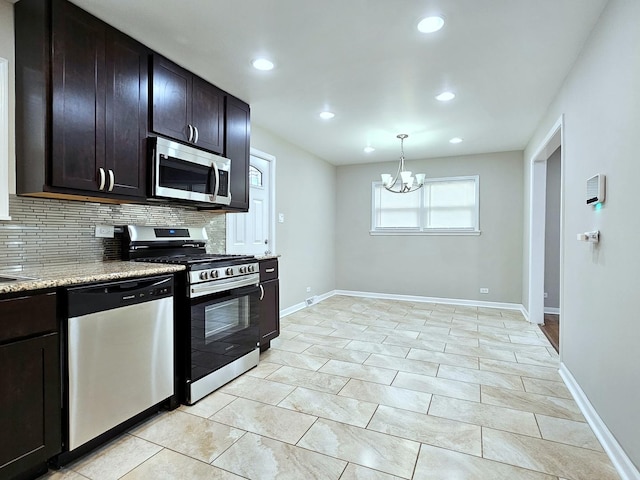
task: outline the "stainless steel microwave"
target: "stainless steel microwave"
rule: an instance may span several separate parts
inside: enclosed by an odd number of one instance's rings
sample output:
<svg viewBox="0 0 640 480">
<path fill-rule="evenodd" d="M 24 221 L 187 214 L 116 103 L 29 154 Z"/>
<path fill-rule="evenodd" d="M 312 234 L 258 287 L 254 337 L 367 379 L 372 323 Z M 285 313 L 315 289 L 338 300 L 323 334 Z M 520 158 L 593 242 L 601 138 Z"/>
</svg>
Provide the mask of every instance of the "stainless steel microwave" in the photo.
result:
<svg viewBox="0 0 640 480">
<path fill-rule="evenodd" d="M 229 205 L 231 201 L 230 182 L 230 176 L 231 160 L 226 158 L 161 137 L 151 137 L 152 159 L 152 193 L 153 197 L 222 205 Z"/>
</svg>

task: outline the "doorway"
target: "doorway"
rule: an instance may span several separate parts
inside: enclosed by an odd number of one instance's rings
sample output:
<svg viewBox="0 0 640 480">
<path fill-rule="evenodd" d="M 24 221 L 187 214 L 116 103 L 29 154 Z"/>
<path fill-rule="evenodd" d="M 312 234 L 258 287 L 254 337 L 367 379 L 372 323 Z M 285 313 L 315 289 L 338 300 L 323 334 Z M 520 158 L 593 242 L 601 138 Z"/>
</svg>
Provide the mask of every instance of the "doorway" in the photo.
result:
<svg viewBox="0 0 640 480">
<path fill-rule="evenodd" d="M 560 117 L 543 141 L 538 149 L 531 159 L 530 168 L 530 196 L 529 281 L 528 304 L 529 322 L 544 325 L 545 321 L 545 310 L 556 312 L 549 306 L 545 306 L 545 293 L 549 294 L 550 284 L 545 279 L 545 272 L 551 278 L 555 277 L 557 281 L 557 314 L 560 315 L 562 308 L 562 293 L 563 275 L 562 260 L 564 196 L 563 184 L 564 178 L 564 165 L 562 159 L 563 127 L 563 117 Z M 546 251 L 547 241 L 547 217 L 548 209 L 554 209 L 554 213 L 558 214 L 558 239 L 555 247 L 557 255 L 555 259 L 548 259 L 555 263 L 556 273 L 550 272 L 551 268 L 544 263 L 549 255 Z M 547 169 L 559 169 L 559 178 L 555 179 L 558 187 L 554 187 L 547 178 Z M 559 193 L 559 201 L 552 202 L 548 201 L 548 193 Z M 548 182 L 550 189 L 559 187 L 559 192 L 547 191 Z M 555 349 L 560 350 L 560 341 Z M 561 339 L 560 328 L 558 328 L 558 335 Z M 556 161 L 560 164 L 551 163 Z"/>
<path fill-rule="evenodd" d="M 249 175 L 249 211 L 245 213 L 226 213 L 226 252 L 230 254 L 247 254 L 259 256 L 275 254 L 275 157 L 251 147 Z"/>
</svg>

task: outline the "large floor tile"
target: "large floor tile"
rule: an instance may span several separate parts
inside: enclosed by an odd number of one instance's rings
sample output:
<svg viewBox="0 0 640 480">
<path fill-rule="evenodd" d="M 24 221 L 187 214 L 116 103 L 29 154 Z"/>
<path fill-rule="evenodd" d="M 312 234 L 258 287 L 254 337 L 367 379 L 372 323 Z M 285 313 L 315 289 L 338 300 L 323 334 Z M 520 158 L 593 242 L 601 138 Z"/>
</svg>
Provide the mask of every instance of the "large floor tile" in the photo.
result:
<svg viewBox="0 0 640 480">
<path fill-rule="evenodd" d="M 319 419 L 309 430 L 298 443 L 299 446 L 327 455 L 407 479 L 411 478 L 418 453 L 420 444 L 416 442 L 391 436 L 376 432 L 323 419 Z"/>
<path fill-rule="evenodd" d="M 329 335 L 332 337 L 336 337 L 348 339 L 355 341 L 362 341 L 372 343 L 382 343 L 388 336 L 384 334 L 372 333 L 368 333 L 365 331 L 357 331 L 355 332 L 350 329 L 344 329 L 342 330 L 336 330 Z"/>
<path fill-rule="evenodd" d="M 557 367 L 549 367 L 536 365 L 517 363 L 492 359 L 480 358 L 480 370 L 483 370 L 516 375 L 519 375 L 523 377 L 535 378 L 554 381 L 562 381 Z"/>
<path fill-rule="evenodd" d="M 122 478 L 122 480 L 147 480 L 151 479 L 174 480 L 181 480 L 185 479 L 194 480 L 240 480 L 243 478 L 195 459 L 167 449 L 163 449 L 162 451 L 133 470 Z"/>
<path fill-rule="evenodd" d="M 438 364 L 419 360 L 393 357 L 385 355 L 371 354 L 368 359 L 364 362 L 364 365 L 374 366 L 402 371 L 411 373 L 415 373 L 423 375 L 436 376 L 438 369 Z"/>
<path fill-rule="evenodd" d="M 219 392 L 227 394 L 271 404 L 276 405 L 295 389 L 295 387 L 278 382 L 247 376 L 241 376 L 220 389 Z"/>
<path fill-rule="evenodd" d="M 398 477 L 351 463 L 350 462 L 339 480 L 396 480 L 400 478 Z"/>
<path fill-rule="evenodd" d="M 267 479 L 299 480 L 303 479 L 334 480 L 339 478 L 346 465 L 345 461 L 337 459 L 282 442 L 250 433 L 245 436 L 214 461 L 213 465 L 235 473 L 245 478 L 260 480 Z"/>
<path fill-rule="evenodd" d="M 448 344 L 445 349 L 445 353 L 471 356 L 483 358 L 489 358 L 506 361 L 516 361 L 515 353 L 507 350 L 503 350 L 486 347 L 472 347 Z"/>
<path fill-rule="evenodd" d="M 363 351 L 351 350 L 344 348 L 338 348 L 327 346 L 322 346 L 314 345 L 306 350 L 305 353 L 310 355 L 319 356 L 329 359 L 333 359 L 362 364 L 366 360 L 370 357 L 370 353 Z"/>
<path fill-rule="evenodd" d="M 295 444 L 315 421 L 317 417 L 250 400 L 239 398 L 222 409 L 210 418 L 217 422 L 285 442 Z"/>
<path fill-rule="evenodd" d="M 563 382 L 551 381 L 532 378 L 523 378 L 523 382 L 525 389 L 527 392 L 560 397 L 569 399 L 573 398 L 568 389 Z"/>
<path fill-rule="evenodd" d="M 308 333 L 302 333 L 296 337 L 296 340 L 303 342 L 308 343 L 315 345 L 323 345 L 330 346 L 338 348 L 344 348 L 350 341 L 349 339 L 337 337 L 333 337 L 325 335 L 321 335 Z"/>
<path fill-rule="evenodd" d="M 38 478 L 41 480 L 92 480 L 87 477 L 80 474 L 66 467 L 56 470 L 50 470 L 41 477 Z"/>
<path fill-rule="evenodd" d="M 409 347 L 404 347 L 378 343 L 371 343 L 367 338 L 367 341 L 353 341 L 346 345 L 345 349 L 353 350 L 390 356 L 404 358 L 408 353 L 410 349 Z M 386 339 L 386 337 L 382 340 Z"/>
<path fill-rule="evenodd" d="M 556 477 L 493 461 L 445 449 L 422 444 L 414 476 L 414 480 L 556 480 Z"/>
<path fill-rule="evenodd" d="M 262 355 L 261 358 L 268 362 L 273 363 L 316 371 L 324 365 L 329 360 L 326 358 L 318 357 L 311 355 L 270 349 Z"/>
<path fill-rule="evenodd" d="M 301 353 L 311 346 L 311 344 L 291 339 L 291 340 L 286 339 L 278 337 L 270 341 L 270 348 L 292 352 L 297 353 Z"/>
<path fill-rule="evenodd" d="M 538 346 L 542 346 L 547 347 L 549 344 L 548 340 L 545 338 L 526 336 L 513 334 L 509 335 L 511 342 L 515 344 L 533 345 Z"/>
<path fill-rule="evenodd" d="M 350 362 L 345 362 L 338 360 L 329 360 L 318 372 L 347 377 L 389 385 L 396 376 L 397 371 L 384 368 L 355 364 Z"/>
<path fill-rule="evenodd" d="M 320 417 L 365 428 L 377 408 L 377 403 L 368 402 L 355 399 L 298 387 L 277 405 L 280 407 Z"/>
<path fill-rule="evenodd" d="M 482 455 L 481 444 L 481 430 L 480 426 L 417 413 L 385 406 L 380 406 L 373 417 L 367 429 L 419 442 L 451 449 L 478 456 Z"/>
<path fill-rule="evenodd" d="M 486 386 L 482 386 L 481 391 L 481 401 L 488 404 L 510 408 L 562 418 L 579 421 L 586 421 L 574 400 L 551 396 L 491 387 Z"/>
<path fill-rule="evenodd" d="M 351 379 L 339 393 L 339 395 L 378 404 L 390 406 L 426 414 L 428 410 L 432 395 L 430 394 L 398 387 L 384 385 L 355 379 Z"/>
<path fill-rule="evenodd" d="M 133 435 L 205 462 L 209 463 L 244 434 L 243 431 L 211 420 L 202 418 L 179 411 L 173 411 L 158 417 L 131 430 Z"/>
<path fill-rule="evenodd" d="M 590 449 L 602 452 L 604 451 L 592 430 L 590 426 L 586 423 L 563 419 L 537 414 L 536 416 L 540 430 L 544 439 Z"/>
<path fill-rule="evenodd" d="M 245 375 L 261 378 L 264 378 L 283 366 L 280 364 L 268 362 L 265 357 L 261 357 L 260 362 L 257 366 L 245 373 Z"/>
<path fill-rule="evenodd" d="M 228 404 L 237 398 L 236 396 L 226 394 L 219 391 L 216 391 L 203 398 L 194 405 L 190 406 L 182 405 L 179 408 L 180 411 L 205 418 L 209 417 Z"/>
<path fill-rule="evenodd" d="M 125 435 L 108 443 L 97 450 L 89 457 L 81 459 L 71 464 L 69 468 L 82 475 L 93 480 L 103 480 L 118 479 L 134 468 L 162 450 L 162 447 L 148 441 L 129 435 Z"/>
<path fill-rule="evenodd" d="M 439 396 L 433 396 L 429 410 L 429 415 L 441 417 L 512 432 L 540 438 L 540 433 L 533 413 L 469 401 Z"/>
<path fill-rule="evenodd" d="M 296 331 L 303 333 L 315 334 L 320 335 L 330 335 L 336 329 L 326 327 L 322 327 L 317 325 L 309 325 L 296 323 L 292 323 L 287 326 L 287 330 Z M 323 320 L 318 319 L 320 324 Z"/>
<path fill-rule="evenodd" d="M 499 373 L 445 365 L 441 365 L 437 375 L 439 378 L 443 378 L 465 382 L 498 387 L 516 390 L 524 391 L 524 387 L 521 378 L 515 375 Z"/>
<path fill-rule="evenodd" d="M 337 393 L 347 383 L 348 379 L 343 376 L 332 375 L 325 373 L 290 367 L 283 367 L 267 377 L 267 379 L 295 386 L 300 386 L 329 393 Z"/>
<path fill-rule="evenodd" d="M 426 333 L 419 333 L 418 340 L 440 341 L 449 344 L 454 344 L 468 346 L 479 347 L 479 340 L 475 338 L 469 338 L 457 336 L 450 335 L 445 335 L 435 334 L 431 332 Z"/>
<path fill-rule="evenodd" d="M 480 386 L 465 382 L 403 372 L 399 372 L 392 384 L 393 386 L 456 398 L 474 401 L 480 401 Z"/>
<path fill-rule="evenodd" d="M 382 343 L 390 345 L 395 345 L 435 352 L 443 352 L 446 346 L 445 342 L 424 340 L 413 339 L 406 337 L 402 336 L 398 336 L 392 337 L 390 336 Z"/>
<path fill-rule="evenodd" d="M 559 357 L 549 355 L 548 352 L 516 352 L 516 357 L 518 362 L 523 364 L 527 364 L 543 366 L 555 368 L 557 370 L 559 367 Z"/>
<path fill-rule="evenodd" d="M 599 480 L 620 479 L 606 454 L 549 441 L 485 428 L 483 432 L 483 456 L 486 458 L 550 474 L 578 480 Z"/>
<path fill-rule="evenodd" d="M 412 348 L 406 358 L 447 365 L 479 369 L 479 363 L 477 358 L 465 355 L 460 355 Z"/>
</svg>

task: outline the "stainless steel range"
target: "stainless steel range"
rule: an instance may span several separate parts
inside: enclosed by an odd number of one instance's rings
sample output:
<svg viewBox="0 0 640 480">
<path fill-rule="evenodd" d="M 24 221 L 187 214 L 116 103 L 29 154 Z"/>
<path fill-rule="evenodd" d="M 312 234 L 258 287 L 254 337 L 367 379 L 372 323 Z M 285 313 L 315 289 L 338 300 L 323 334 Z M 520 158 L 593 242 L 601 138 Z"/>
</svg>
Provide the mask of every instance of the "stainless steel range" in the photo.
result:
<svg viewBox="0 0 640 480">
<path fill-rule="evenodd" d="M 181 264 L 186 266 L 186 274 L 178 276 L 175 293 L 175 326 L 176 388 L 182 402 L 191 405 L 221 386 L 257 365 L 259 360 L 259 320 L 258 316 L 260 296 L 258 264 L 254 256 L 206 254 L 207 235 L 204 228 L 184 227 L 173 227 L 126 226 L 124 230 L 123 254 L 126 259 L 148 262 Z"/>
</svg>

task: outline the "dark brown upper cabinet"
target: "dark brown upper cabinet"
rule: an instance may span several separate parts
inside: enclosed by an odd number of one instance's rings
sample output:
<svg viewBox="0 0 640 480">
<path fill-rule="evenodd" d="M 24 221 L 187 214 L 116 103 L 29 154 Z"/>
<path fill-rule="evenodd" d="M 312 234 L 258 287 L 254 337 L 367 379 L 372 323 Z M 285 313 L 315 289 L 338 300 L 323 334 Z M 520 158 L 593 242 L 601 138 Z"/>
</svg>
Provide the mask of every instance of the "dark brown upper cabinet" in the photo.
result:
<svg viewBox="0 0 640 480">
<path fill-rule="evenodd" d="M 226 101 L 226 123 L 225 156 L 231 160 L 230 188 L 232 196 L 229 208 L 246 212 L 249 208 L 249 195 L 250 137 L 250 109 L 249 105 L 232 96 L 228 95 Z"/>
<path fill-rule="evenodd" d="M 22 0 L 15 5 L 16 63 L 16 122 L 17 190 L 18 194 L 68 198 L 93 198 L 100 200 L 127 201 L 146 197 L 146 148 L 148 105 L 148 64 L 150 52 L 146 47 L 65 0 Z"/>
<path fill-rule="evenodd" d="M 218 154 L 224 154 L 224 131 L 225 127 L 224 116 L 224 105 L 225 95 L 223 91 L 170 61 L 158 55 L 154 55 L 152 73 L 152 130 L 157 133 L 177 140 L 189 143 Z"/>
</svg>

